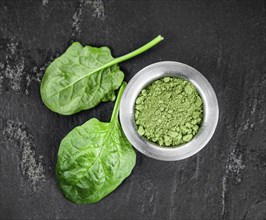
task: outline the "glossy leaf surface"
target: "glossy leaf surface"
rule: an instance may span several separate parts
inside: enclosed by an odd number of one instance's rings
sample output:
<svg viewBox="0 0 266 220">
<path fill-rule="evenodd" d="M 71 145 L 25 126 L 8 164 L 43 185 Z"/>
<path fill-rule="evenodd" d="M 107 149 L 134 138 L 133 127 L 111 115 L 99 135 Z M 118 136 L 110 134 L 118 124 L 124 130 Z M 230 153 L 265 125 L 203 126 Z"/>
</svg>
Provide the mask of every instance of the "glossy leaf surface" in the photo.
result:
<svg viewBox="0 0 266 220">
<path fill-rule="evenodd" d="M 125 84 L 123 84 L 119 92 L 112 116 L 111 121 L 108 123 L 101 122 L 95 118 L 91 119 L 82 125 L 75 128 L 62 140 L 58 154 L 56 173 L 58 183 L 66 198 L 75 203 L 92 203 L 97 202 L 117 188 L 125 178 L 129 176 L 136 162 L 136 154 L 123 132 L 118 120 L 118 112 L 120 99 L 125 86 Z"/>
</svg>

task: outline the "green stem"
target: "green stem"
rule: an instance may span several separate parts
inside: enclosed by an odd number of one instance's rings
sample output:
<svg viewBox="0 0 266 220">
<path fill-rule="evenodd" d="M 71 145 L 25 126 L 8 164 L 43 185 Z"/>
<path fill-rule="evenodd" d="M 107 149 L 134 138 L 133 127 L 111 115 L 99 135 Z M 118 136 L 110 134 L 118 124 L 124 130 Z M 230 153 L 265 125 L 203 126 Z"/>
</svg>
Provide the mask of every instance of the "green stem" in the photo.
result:
<svg viewBox="0 0 266 220">
<path fill-rule="evenodd" d="M 117 64 L 124 61 L 129 59 L 142 53 L 154 46 L 164 39 L 161 35 L 159 35 L 151 41 L 138 49 L 134 51 L 120 57 L 116 58 L 102 67 L 102 69 L 106 68 L 115 64 Z M 117 96 L 116 101 L 113 112 L 111 118 L 111 122 L 116 118 L 118 117 L 119 107 L 122 95 L 124 90 L 126 86 L 126 81 L 125 83 L 124 81 L 119 90 L 119 92 Z"/>
<path fill-rule="evenodd" d="M 122 62 L 129 59 L 142 53 L 151 48 L 157 44 L 164 39 L 160 34 L 159 36 L 158 36 L 148 43 L 136 50 L 120 57 L 119 57 L 114 60 L 115 64 L 118 63 Z"/>
<path fill-rule="evenodd" d="M 123 82 L 119 90 L 116 100 L 115 104 L 111 118 L 110 122 L 111 122 L 118 117 L 118 115 L 120 103 L 122 96 L 122 95 L 127 84 L 126 82 Z"/>
<path fill-rule="evenodd" d="M 116 58 L 110 62 L 101 67 L 100 68 L 100 69 L 104 69 L 111 66 L 119 63 L 129 59 L 142 53 L 146 51 L 154 46 L 164 39 L 161 35 L 158 35 L 158 36 L 148 43 L 136 50 L 120 57 Z"/>
</svg>

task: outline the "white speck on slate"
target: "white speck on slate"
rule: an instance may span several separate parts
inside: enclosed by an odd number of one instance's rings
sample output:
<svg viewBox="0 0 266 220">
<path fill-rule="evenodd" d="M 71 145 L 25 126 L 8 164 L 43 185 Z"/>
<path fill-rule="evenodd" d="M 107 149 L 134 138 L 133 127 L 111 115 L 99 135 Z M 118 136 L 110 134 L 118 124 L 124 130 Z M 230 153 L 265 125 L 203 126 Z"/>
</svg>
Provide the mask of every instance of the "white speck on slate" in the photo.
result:
<svg viewBox="0 0 266 220">
<path fill-rule="evenodd" d="M 4 78 L 1 74 L 0 77 L 0 95 L 2 93 L 2 89 L 3 79 Z"/>
<path fill-rule="evenodd" d="M 6 67 L 4 72 L 4 76 L 8 79 L 9 79 L 11 89 L 12 89 L 15 91 L 19 91 L 21 88 L 21 82 L 24 70 L 25 64 L 25 59 L 18 50 L 18 43 L 15 42 L 14 43 L 12 39 L 11 42 L 7 44 L 7 50 L 8 54 L 6 56 Z"/>
<path fill-rule="evenodd" d="M 42 156 L 41 156 L 37 159 L 36 153 L 34 149 L 35 147 L 33 141 L 33 136 L 28 133 L 25 127 L 22 123 L 13 121 L 14 120 L 8 120 L 6 126 L 3 131 L 4 136 L 9 140 L 12 141 L 17 142 L 19 146 L 21 151 L 20 153 L 21 153 L 20 157 L 21 157 L 19 165 L 23 176 L 27 178 L 29 181 L 31 185 L 33 191 L 36 191 L 36 188 L 39 181 L 45 180 L 45 170 L 42 161 Z"/>
<path fill-rule="evenodd" d="M 104 4 L 102 0 L 85 0 L 87 1 L 81 0 L 73 15 L 72 20 L 73 20 L 72 24 L 72 28 L 73 32 L 72 33 L 72 37 L 80 34 L 81 33 L 80 24 L 82 20 L 83 12 L 84 8 L 86 5 L 90 5 L 93 11 L 92 16 L 98 19 L 103 20 L 105 19 L 105 13 Z"/>
<path fill-rule="evenodd" d="M 34 81 L 40 83 L 46 69 L 52 61 L 52 57 L 51 59 L 44 63 L 40 68 L 34 67 L 33 68 L 31 73 L 26 75 L 26 89 L 25 91 L 26 95 L 29 95 L 30 93 L 29 89 L 31 85 L 32 82 Z"/>
<path fill-rule="evenodd" d="M 47 5 L 49 1 L 47 0 L 42 0 L 42 5 L 45 6 Z"/>
<path fill-rule="evenodd" d="M 94 11 L 92 15 L 93 17 L 98 18 L 102 20 L 106 19 L 105 18 L 105 12 L 104 5 L 102 0 L 88 0 L 87 3 L 90 4 Z"/>
<path fill-rule="evenodd" d="M 227 159 L 226 166 L 225 174 L 222 179 L 222 208 L 221 215 L 223 216 L 225 213 L 225 200 L 227 189 L 227 179 L 228 179 L 230 175 L 234 177 L 237 182 L 240 183 L 242 179 L 241 174 L 241 169 L 242 171 L 245 167 L 242 160 L 242 154 L 236 152 L 235 147 L 234 145 Z"/>
<path fill-rule="evenodd" d="M 232 150 L 229 157 L 229 161 L 227 165 L 227 169 L 229 172 L 230 173 L 235 176 L 236 180 L 239 182 L 241 182 L 241 178 L 240 174 L 241 170 L 245 168 L 245 164 L 244 166 L 242 159 L 242 155 L 240 154 L 237 155 L 234 149 L 233 152 Z"/>
<path fill-rule="evenodd" d="M 169 211 L 170 209 L 169 218 L 170 220 L 175 219 L 175 198 L 177 190 L 177 177 L 178 179 L 177 174 L 178 174 L 177 171 L 178 173 L 177 169 L 174 173 L 172 188 L 171 192 L 170 201 L 170 207 Z"/>
<path fill-rule="evenodd" d="M 258 102 L 259 101 L 255 98 L 254 100 L 253 98 L 253 102 L 251 112 L 250 113 L 252 117 L 255 113 L 257 108 Z"/>
<path fill-rule="evenodd" d="M 225 199 L 227 188 L 227 174 L 225 174 L 222 179 L 222 208 L 221 215 L 223 216 L 225 213 Z"/>
<path fill-rule="evenodd" d="M 2 92 L 2 87 L 4 76 L 1 74 L 3 74 L 2 70 L 4 69 L 4 64 L 2 63 L 0 63 L 0 95 Z"/>
<path fill-rule="evenodd" d="M 81 32 L 80 25 L 82 14 L 84 7 L 83 1 L 82 0 L 79 4 L 79 5 L 75 11 L 75 12 L 72 18 L 73 20 L 72 25 L 72 29 L 73 31 L 72 36 L 79 35 L 80 35 Z"/>
</svg>

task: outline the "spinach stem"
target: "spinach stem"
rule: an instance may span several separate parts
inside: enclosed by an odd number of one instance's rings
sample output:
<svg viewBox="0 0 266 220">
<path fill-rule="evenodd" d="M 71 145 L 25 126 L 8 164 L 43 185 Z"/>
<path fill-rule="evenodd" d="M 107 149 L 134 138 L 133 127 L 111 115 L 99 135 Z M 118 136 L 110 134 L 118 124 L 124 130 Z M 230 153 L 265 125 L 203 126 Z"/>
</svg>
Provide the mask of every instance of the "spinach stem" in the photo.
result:
<svg viewBox="0 0 266 220">
<path fill-rule="evenodd" d="M 151 48 L 157 44 L 164 39 L 161 35 L 158 35 L 157 37 L 150 41 L 150 42 L 139 48 L 134 51 L 131 52 L 127 54 L 117 58 L 113 60 L 114 64 L 116 64 L 124 61 L 129 59 L 142 53 Z"/>
<path fill-rule="evenodd" d="M 146 51 L 154 46 L 164 39 L 161 35 L 158 35 L 157 37 L 152 40 L 148 43 L 141 47 L 127 54 L 114 59 L 108 63 L 107 63 L 98 69 L 93 72 L 95 72 L 101 69 L 104 69 L 111 66 L 119 63 L 134 57 Z"/>
<path fill-rule="evenodd" d="M 111 122 L 117 118 L 118 116 L 119 109 L 120 103 L 122 96 L 122 95 L 127 84 L 125 81 L 124 81 L 121 86 L 118 93 L 115 104 L 111 118 L 110 122 Z"/>
<path fill-rule="evenodd" d="M 154 46 L 164 39 L 161 35 L 158 35 L 158 36 L 148 43 L 136 50 L 120 57 L 116 58 L 102 67 L 103 68 L 105 68 L 113 65 L 124 61 L 129 59 L 142 53 Z M 113 112 L 111 118 L 111 122 L 118 117 L 119 107 L 122 95 L 124 90 L 126 86 L 126 82 L 123 82 L 119 90 L 116 100 Z"/>
</svg>

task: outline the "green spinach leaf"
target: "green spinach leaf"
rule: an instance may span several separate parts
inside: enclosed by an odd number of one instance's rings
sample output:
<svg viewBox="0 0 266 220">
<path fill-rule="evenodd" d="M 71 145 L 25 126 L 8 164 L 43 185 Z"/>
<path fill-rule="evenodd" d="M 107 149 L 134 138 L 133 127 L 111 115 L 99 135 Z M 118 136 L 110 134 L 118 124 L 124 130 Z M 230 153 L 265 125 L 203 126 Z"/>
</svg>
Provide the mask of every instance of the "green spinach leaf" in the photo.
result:
<svg viewBox="0 0 266 220">
<path fill-rule="evenodd" d="M 129 176 L 136 162 L 136 155 L 131 145 L 125 136 L 118 120 L 118 113 L 119 105 L 123 91 L 127 83 L 123 83 L 119 91 L 111 119 L 109 123 L 100 122 L 95 118 L 91 119 L 82 125 L 75 128 L 67 134 L 60 144 L 56 168 L 56 174 L 58 183 L 66 198 L 75 203 L 94 203 L 100 200 L 118 187 L 125 178 Z"/>
<path fill-rule="evenodd" d="M 124 73 L 119 68 L 118 63 L 122 62 L 142 53 L 160 42 L 163 38 L 162 36 L 158 36 L 149 43 L 134 51 L 126 55 L 117 58 L 113 58 L 108 47 L 101 47 L 99 48 L 88 46 L 83 47 L 80 43 L 75 42 L 68 48 L 64 54 L 54 60 L 47 68 L 41 83 L 41 97 L 46 106 L 53 111 L 63 115 L 70 115 L 85 109 L 89 109 L 104 101 L 112 101 L 115 99 L 115 95 L 114 91 L 118 89 L 123 81 L 124 77 Z"/>
</svg>

